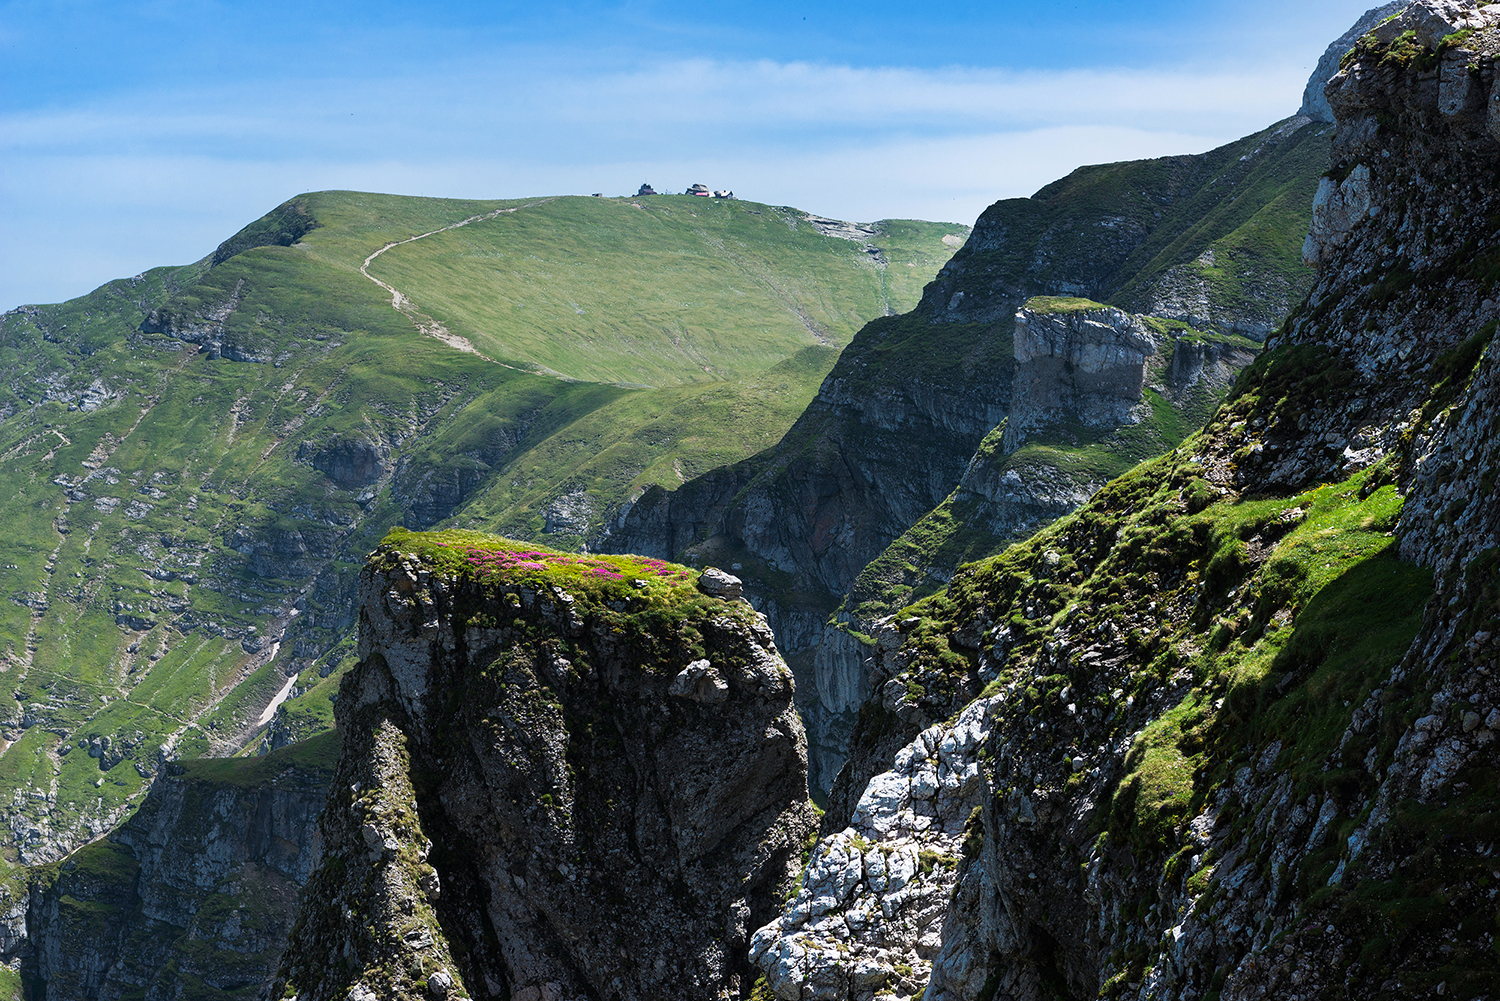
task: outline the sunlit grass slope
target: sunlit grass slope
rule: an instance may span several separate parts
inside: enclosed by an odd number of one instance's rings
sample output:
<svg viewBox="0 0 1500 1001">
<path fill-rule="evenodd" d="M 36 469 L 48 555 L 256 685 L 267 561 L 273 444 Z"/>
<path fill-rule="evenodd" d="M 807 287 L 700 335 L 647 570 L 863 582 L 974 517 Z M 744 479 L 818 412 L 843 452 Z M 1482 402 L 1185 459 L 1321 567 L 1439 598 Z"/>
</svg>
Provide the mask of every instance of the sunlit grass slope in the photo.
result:
<svg viewBox="0 0 1500 1001">
<path fill-rule="evenodd" d="M 294 732 L 325 729 L 338 667 L 347 665 L 355 576 L 364 556 L 394 524 L 423 529 L 449 518 L 574 547 L 647 480 L 668 482 L 753 453 L 780 437 L 809 401 L 837 353 L 791 317 L 814 316 L 835 345 L 885 309 L 905 309 L 952 248 L 941 239 L 963 227 L 892 223 L 884 264 L 860 244 L 816 233 L 800 212 L 668 198 L 647 209 L 589 199 L 474 202 L 326 192 L 297 198 L 252 224 L 203 261 L 114 282 L 69 303 L 12 310 L 0 325 L 0 670 L 7 682 L 0 704 L 0 855 L 44 862 L 105 831 L 130 808 L 164 757 L 228 753 L 245 745 L 272 696 L 299 673 Z M 484 328 L 499 283 L 475 293 L 463 254 L 570 247 L 580 256 L 598 239 L 597 270 L 562 271 L 547 289 L 553 299 L 617 306 L 632 298 L 604 288 L 610 268 L 620 289 L 659 288 L 656 299 L 618 320 L 622 349 L 587 382 L 529 372 L 593 354 L 524 330 Z M 765 323 L 794 335 L 770 344 L 744 324 L 694 342 L 694 357 L 650 338 L 644 315 L 668 322 L 686 290 L 731 287 L 754 299 Z M 516 205 L 520 210 L 398 247 L 377 258 L 377 274 L 415 304 L 408 313 L 392 307 L 391 294 L 358 271 L 365 258 L 387 245 Z M 456 349 L 418 329 L 435 318 L 502 363 Z M 547 517 L 558 498 L 581 497 L 582 521 Z M 759 288 L 743 278 L 739 258 L 753 258 L 768 278 Z M 661 260 L 683 259 L 682 274 L 655 275 Z M 582 274 L 594 285 L 571 294 L 562 284 Z M 664 389 L 622 387 L 655 379 Z"/>
<path fill-rule="evenodd" d="M 244 253 L 173 292 L 170 272 L 112 284 L 81 300 L 7 318 L 0 345 L 12 415 L 0 425 L 0 516 L 10 528 L 0 545 L 8 600 L 0 604 L 0 658 L 15 698 L 0 702 L 0 727 L 13 743 L 0 758 L 0 794 L 11 802 L 12 846 L 49 854 L 31 841 L 28 827 L 70 841 L 104 829 L 152 775 L 159 754 L 199 754 L 234 740 L 280 683 L 289 654 L 260 639 L 295 610 L 339 624 L 349 616 L 333 602 L 361 556 L 400 510 L 369 511 L 298 456 L 304 445 L 355 433 L 383 441 L 471 426 L 470 411 L 543 430 L 619 393 L 510 371 L 417 335 L 369 283 L 279 246 Z M 136 331 L 146 307 L 165 300 L 190 310 L 235 291 L 241 300 L 223 325 L 223 340 L 278 359 L 274 364 L 216 358 L 171 336 Z"/>
<path fill-rule="evenodd" d="M 387 197 L 336 192 L 306 196 L 308 211 L 326 225 L 303 238 L 307 252 L 357 267 L 371 251 L 369 240 L 399 241 L 471 218 L 475 221 L 392 248 L 370 263 L 370 273 L 398 289 L 425 314 L 491 357 L 584 380 L 651 386 L 739 378 L 754 374 L 810 345 L 842 347 L 869 318 L 912 308 L 967 226 L 907 221 L 879 222 L 864 241 L 824 236 L 800 210 L 745 201 L 672 196 L 621 198 L 558 197 L 512 202 L 446 202 L 403 199 L 402 213 L 391 215 L 407 232 L 368 222 L 371 213 L 384 219 Z"/>
</svg>

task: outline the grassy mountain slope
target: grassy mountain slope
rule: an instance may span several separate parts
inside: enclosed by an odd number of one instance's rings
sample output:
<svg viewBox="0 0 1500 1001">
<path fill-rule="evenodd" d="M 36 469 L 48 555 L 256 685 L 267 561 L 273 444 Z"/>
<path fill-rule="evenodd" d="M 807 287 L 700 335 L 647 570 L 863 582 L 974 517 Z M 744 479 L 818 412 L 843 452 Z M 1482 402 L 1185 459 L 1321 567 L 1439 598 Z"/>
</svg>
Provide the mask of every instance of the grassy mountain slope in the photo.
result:
<svg viewBox="0 0 1500 1001">
<path fill-rule="evenodd" d="M 1309 288 L 1311 277 L 1301 263 L 1300 250 L 1319 176 L 1327 168 L 1331 126 L 1296 117 L 1207 153 L 1084 167 L 1025 198 L 997 201 L 977 221 L 973 238 L 945 269 L 924 308 L 937 320 L 959 313 L 1005 321 L 1005 305 L 1018 293 L 1079 295 L 1139 312 L 1184 320 L 1197 316 L 1204 323 L 1237 332 L 1268 333 Z"/>
<path fill-rule="evenodd" d="M 422 312 L 494 358 L 583 380 L 643 385 L 714 381 L 752 375 L 812 344 L 842 347 L 867 318 L 904 309 L 950 253 L 941 237 L 965 235 L 966 227 L 906 220 L 870 226 L 866 242 L 829 238 L 800 210 L 744 201 L 658 196 L 632 199 L 572 197 L 501 203 L 465 203 L 463 219 L 452 220 L 452 206 L 440 201 L 427 213 L 408 212 L 401 222 L 419 233 L 469 219 L 474 221 L 392 249 L 371 262 L 369 272 L 415 301 Z M 327 192 L 306 198 L 309 212 L 330 224 L 303 237 L 308 253 L 357 267 L 369 253 L 367 214 L 383 217 L 389 197 Z M 348 238 L 351 223 L 361 232 L 361 242 Z"/>
<path fill-rule="evenodd" d="M 590 388 L 510 372 L 411 334 L 408 322 L 371 295 L 362 279 L 310 262 L 293 249 L 263 248 L 238 256 L 165 299 L 184 314 L 237 289 L 240 299 L 221 332 L 225 346 L 274 355 L 280 364 L 249 363 L 207 353 L 166 334 L 134 331 L 151 299 L 129 299 L 147 283 L 120 282 L 61 307 L 6 316 L 3 338 L 14 415 L 5 421 L 0 475 L 12 488 L 0 505 L 9 526 L 4 557 L 10 569 L 0 642 L 15 698 L 3 712 L 11 746 L 0 760 L 7 786 L 45 795 L 12 812 L 13 847 L 38 858 L 108 825 L 165 753 L 200 754 L 239 732 L 280 683 L 282 664 L 271 665 L 276 637 L 297 612 L 315 624 L 303 634 L 316 645 L 321 616 L 340 624 L 348 614 L 303 592 L 320 573 L 335 581 L 361 554 L 366 523 L 387 524 L 402 512 L 390 502 L 367 511 L 299 455 L 304 445 L 349 435 L 398 440 L 421 431 L 441 435 L 460 411 L 545 421 L 549 406 L 585 396 Z"/>
<path fill-rule="evenodd" d="M 768 350 L 744 329 L 698 348 L 717 371 L 745 373 L 734 381 L 711 381 L 642 333 L 640 367 L 619 363 L 611 380 L 638 383 L 672 369 L 682 377 L 662 390 L 635 390 L 520 371 L 559 361 L 512 354 L 501 365 L 421 333 L 443 280 L 459 280 L 441 255 L 425 259 L 406 311 L 392 308 L 390 293 L 358 272 L 364 258 L 385 245 L 513 205 L 329 193 L 296 199 L 234 236 L 206 261 L 117 281 L 69 303 L 19 309 L 0 317 L 0 511 L 9 529 L 1 539 L 0 663 L 15 697 L 0 700 L 0 798 L 10 804 L 0 836 L 5 852 L 31 862 L 51 859 L 117 822 L 164 756 L 226 752 L 242 745 L 290 673 L 302 673 L 298 733 L 325 723 L 329 683 L 316 684 L 341 660 L 357 563 L 391 525 L 432 526 L 483 492 L 483 517 L 513 533 L 576 543 L 650 478 L 669 481 L 753 452 L 781 435 L 810 398 L 834 356 L 766 293 L 757 308 L 804 332 Z M 915 299 L 911 281 L 886 285 L 862 246 L 782 221 L 780 211 L 740 202 L 721 228 L 726 246 L 736 241 L 742 215 L 771 277 L 845 313 L 857 308 L 834 290 L 860 287 L 870 314 L 850 313 L 843 330 L 884 311 L 883 288 L 902 309 Z M 679 249 L 687 265 L 663 285 L 663 303 L 690 287 L 721 289 L 726 267 L 700 242 Z M 910 258 L 947 255 L 943 237 L 963 227 L 895 224 Z M 593 199 L 557 199 L 540 247 L 604 209 Z M 662 227 L 647 209 L 628 213 L 663 254 L 687 230 Z M 477 322 L 456 311 L 444 321 L 482 341 Z M 775 272 L 777 234 L 787 234 L 787 275 Z M 395 267 L 419 241 L 400 245 L 376 260 Z M 498 232 L 490 249 L 523 245 L 516 233 Z M 563 517 L 538 516 L 560 497 Z M 777 218 L 763 232 L 752 210 Z M 679 201 L 684 217 L 708 207 Z"/>
<path fill-rule="evenodd" d="M 945 498 L 984 439 L 1009 411 L 1009 353 L 1017 308 L 1037 295 L 1074 295 L 1220 331 L 1267 329 L 1287 312 L 1312 281 L 1299 259 L 1312 193 L 1327 162 L 1330 127 L 1294 118 L 1207 154 L 1084 167 L 1028 198 L 1002 200 L 985 211 L 966 245 L 946 264 L 911 315 L 871 323 L 850 343 L 806 414 L 783 443 L 741 466 L 733 480 L 735 494 L 755 483 L 718 524 L 683 533 L 641 520 L 618 535 L 620 546 L 680 546 L 733 528 L 753 496 L 780 491 L 814 446 L 824 453 L 805 475 L 837 477 L 837 468 L 875 464 L 890 442 L 871 439 L 871 426 L 888 428 L 906 440 L 954 438 L 954 453 L 928 446 L 898 462 L 901 474 L 869 494 L 902 496 L 904 484 L 936 497 L 909 519 L 893 511 L 862 511 L 860 498 L 833 499 L 815 508 L 816 518 L 902 525 L 868 533 L 858 549 L 830 562 L 832 550 L 778 562 L 805 587 L 839 594 L 903 527 Z M 1203 269 L 1211 257 L 1221 275 L 1206 287 L 1207 316 L 1189 295 L 1174 307 L 1173 290 L 1183 268 Z M 682 507 L 695 511 L 714 506 L 690 483 Z M 786 532 L 807 540 L 805 513 Z"/>
</svg>

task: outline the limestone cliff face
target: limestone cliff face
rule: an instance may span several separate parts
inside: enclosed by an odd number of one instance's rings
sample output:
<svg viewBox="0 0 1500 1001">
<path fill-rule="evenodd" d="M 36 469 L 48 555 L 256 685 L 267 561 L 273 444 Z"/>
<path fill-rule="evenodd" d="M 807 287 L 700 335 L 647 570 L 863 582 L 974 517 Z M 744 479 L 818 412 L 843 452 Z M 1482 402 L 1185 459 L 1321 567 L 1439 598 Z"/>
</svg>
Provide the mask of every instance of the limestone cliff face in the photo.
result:
<svg viewBox="0 0 1500 1001">
<path fill-rule="evenodd" d="M 526 577 L 483 581 L 428 560 L 407 538 L 377 551 L 361 575 L 361 663 L 344 680 L 335 711 L 345 750 L 322 826 L 327 858 L 310 885 L 299 926 L 282 966 L 282 993 L 309 999 L 444 996 L 528 999 L 737 998 L 749 989 L 748 934 L 774 914 L 814 822 L 806 797 L 805 738 L 792 704 L 793 682 L 764 621 L 747 605 L 641 579 L 607 594 Z"/>
<path fill-rule="evenodd" d="M 1017 313 L 1015 329 L 1015 370 L 1011 412 L 1003 426 L 998 450 L 980 448 L 956 488 L 953 504 L 963 506 L 970 529 L 982 528 L 998 539 L 1019 539 L 1078 506 L 1110 477 L 1112 468 L 1088 468 L 1016 454 L 1029 440 L 1072 448 L 1099 443 L 1126 457 L 1132 450 L 1116 437 L 1144 423 L 1162 449 L 1172 444 L 1165 430 L 1154 428 L 1164 412 L 1185 429 L 1196 425 L 1258 351 L 1255 344 L 1243 339 L 1210 336 L 1083 300 L 1035 299 Z"/>
<path fill-rule="evenodd" d="M 1370 9 L 1343 35 L 1330 44 L 1320 59 L 1305 88 L 1299 113 L 1319 122 L 1332 123 L 1336 120 L 1325 93 L 1326 84 L 1339 72 L 1341 59 L 1361 37 L 1383 21 L 1401 11 L 1407 4 L 1402 0 L 1396 0 Z"/>
<path fill-rule="evenodd" d="M 56 1000 L 138 998 L 158 1000 L 257 993 L 269 987 L 293 922 L 299 891 L 322 852 L 315 822 L 326 798 L 336 740 L 329 734 L 312 743 L 248 761 L 205 761 L 172 766 L 158 778 L 138 811 L 106 840 L 83 847 L 65 860 L 34 872 L 23 935 L 6 944 L 6 956 L 16 958 L 35 996 Z"/>
<path fill-rule="evenodd" d="M 1017 314 L 1014 342 L 1016 369 L 1010 418 L 1006 422 L 1005 449 L 1012 452 L 1026 438 L 1028 430 L 1069 417 L 1103 428 L 1138 422 L 1134 411 L 1142 404 L 1149 359 L 1157 353 L 1164 338 L 1155 336 L 1143 320 L 1111 307 L 1060 310 L 1026 309 Z"/>
<path fill-rule="evenodd" d="M 1324 199 L 1337 187 L 1350 210 L 1323 214 L 1308 244 L 1317 284 L 1200 436 L 1107 486 L 1074 514 L 1004 554 L 960 573 L 945 593 L 877 636 L 874 659 L 883 677 L 853 739 L 865 784 L 834 799 L 847 839 L 870 828 L 871 809 L 904 814 L 877 762 L 915 726 L 984 708 L 980 806 L 936 945 L 915 953 L 932 966 L 924 1001 L 1100 995 L 1136 999 L 1492 997 L 1500 972 L 1495 949 L 1495 779 L 1500 763 L 1500 504 L 1495 504 L 1500 250 L 1492 221 L 1500 210 L 1500 144 L 1492 131 L 1500 12 L 1468 3 L 1422 0 L 1364 38 L 1327 91 L 1339 128 Z M 893 932 L 859 950 L 864 967 L 828 949 L 841 933 L 832 920 L 796 923 L 790 911 L 768 928 L 764 965 L 780 999 L 868 997 L 874 985 L 911 997 L 903 940 Z M 849 859 L 817 869 L 820 887 L 862 877 Z M 777 944 L 800 934 L 808 962 L 781 962 Z M 881 947 L 900 954 L 878 970 Z"/>
<path fill-rule="evenodd" d="M 927 982 L 942 942 L 943 925 L 964 853 L 973 851 L 980 831 L 976 819 L 988 792 L 981 774 L 980 752 L 989 733 L 986 700 L 971 704 L 954 722 L 926 729 L 895 755 L 891 768 L 870 780 L 847 825 L 823 838 L 814 850 L 799 889 L 781 916 L 755 933 L 751 953 L 778 998 L 868 998 L 912 995 Z"/>
</svg>

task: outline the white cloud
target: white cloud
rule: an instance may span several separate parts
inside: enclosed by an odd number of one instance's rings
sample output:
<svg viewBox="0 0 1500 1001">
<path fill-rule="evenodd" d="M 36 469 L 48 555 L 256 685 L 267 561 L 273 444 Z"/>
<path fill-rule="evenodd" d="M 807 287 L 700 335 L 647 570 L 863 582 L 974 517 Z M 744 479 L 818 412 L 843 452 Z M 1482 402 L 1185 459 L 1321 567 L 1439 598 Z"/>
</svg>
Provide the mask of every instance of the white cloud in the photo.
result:
<svg viewBox="0 0 1500 1001">
<path fill-rule="evenodd" d="M 734 188 L 741 196 L 848 218 L 913 217 L 969 222 L 996 198 L 1027 194 L 1081 164 L 1199 151 L 1257 130 L 1296 110 L 1303 82 L 1297 70 L 1276 67 L 1218 72 L 1094 70 L 1036 71 L 868 69 L 800 63 L 685 61 L 591 73 L 584 66 L 514 55 L 396 78 L 266 83 L 135 94 L 68 109 L 0 116 L 0 307 L 76 296 L 112 277 L 197 258 L 251 219 L 296 192 L 332 187 L 471 197 L 630 191 L 643 180 L 677 189 L 695 181 Z"/>
</svg>

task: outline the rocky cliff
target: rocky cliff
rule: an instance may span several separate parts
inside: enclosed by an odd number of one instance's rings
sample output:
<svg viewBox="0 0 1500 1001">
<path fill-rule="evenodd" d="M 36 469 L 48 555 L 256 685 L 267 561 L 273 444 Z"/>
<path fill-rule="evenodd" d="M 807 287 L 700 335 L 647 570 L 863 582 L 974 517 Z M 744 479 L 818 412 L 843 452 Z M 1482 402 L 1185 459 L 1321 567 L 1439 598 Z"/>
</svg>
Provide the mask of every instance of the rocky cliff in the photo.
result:
<svg viewBox="0 0 1500 1001">
<path fill-rule="evenodd" d="M 792 679 L 761 616 L 735 597 L 732 579 L 704 576 L 648 558 L 571 557 L 472 533 L 395 533 L 371 558 L 361 576 L 360 664 L 343 681 L 335 709 L 344 752 L 321 828 L 326 849 L 283 963 L 278 995 L 307 999 L 444 996 L 569 1001 L 576 998 L 737 998 L 750 987 L 749 933 L 774 915 L 794 875 L 815 818 L 806 797 L 804 736 L 792 703 Z"/>
<path fill-rule="evenodd" d="M 258 759 L 190 762 L 174 765 L 156 779 L 139 810 L 110 836 L 30 873 L 29 901 L 19 933 L 5 943 L 5 956 L 18 966 L 30 997 L 52 999 L 213 999 L 257 996 L 269 986 L 293 923 L 299 894 L 322 852 L 315 821 L 326 798 L 338 744 L 330 732 L 310 742 Z"/>
<path fill-rule="evenodd" d="M 862 709 L 851 756 L 795 906 L 753 937 L 768 987 L 781 999 L 894 996 L 938 999 L 1492 997 L 1500 976 L 1495 939 L 1500 636 L 1500 506 L 1494 502 L 1500 371 L 1491 341 L 1499 323 L 1495 99 L 1500 10 L 1444 0 L 1422 0 L 1362 38 L 1327 91 L 1339 128 L 1307 254 L 1318 266 L 1316 284 L 1201 434 L 1119 479 L 1027 542 L 960 572 L 949 587 L 876 634 L 877 695 Z M 946 912 L 920 920 L 921 934 L 865 922 L 884 857 L 954 857 Z M 953 828 L 969 809 L 966 838 Z"/>
<path fill-rule="evenodd" d="M 1242 337 L 1196 331 L 1184 323 L 1134 315 L 1081 298 L 1038 297 L 1028 301 L 1015 317 L 1012 402 L 1009 416 L 980 444 L 951 493 L 867 564 L 848 592 L 814 659 L 813 681 L 820 701 L 813 721 L 841 711 L 847 723 L 884 680 L 869 645 L 881 620 L 897 609 L 946 585 L 959 565 L 1003 549 L 1077 507 L 1106 482 L 1135 463 L 1170 449 L 1206 420 L 1237 373 L 1254 358 L 1259 345 Z M 832 784 L 844 758 L 842 745 L 823 749 L 824 783 Z"/>
<path fill-rule="evenodd" d="M 1340 62 L 1360 38 L 1383 21 L 1400 12 L 1407 4 L 1402 0 L 1394 1 L 1371 9 L 1361 16 L 1351 28 L 1328 46 L 1318 63 L 1305 88 L 1299 114 L 1320 122 L 1333 123 L 1335 119 L 1325 92 L 1326 85 L 1340 70 Z"/>
</svg>

